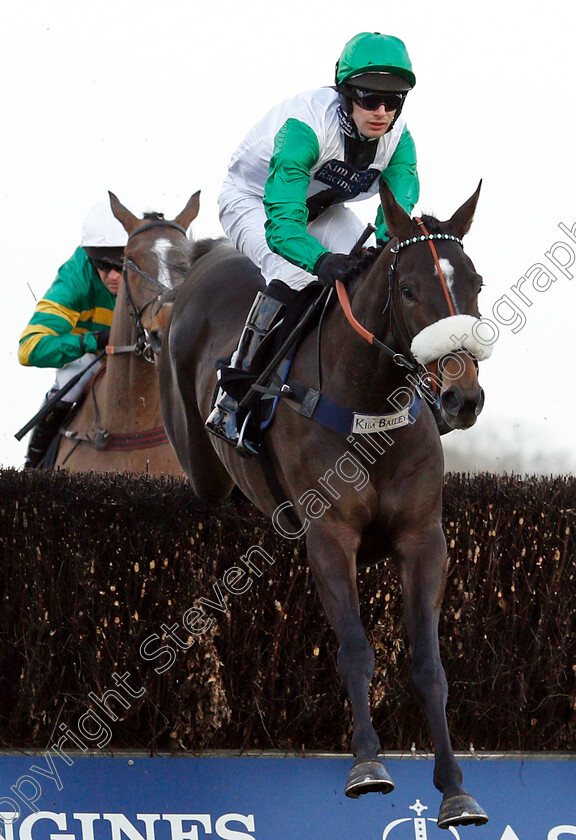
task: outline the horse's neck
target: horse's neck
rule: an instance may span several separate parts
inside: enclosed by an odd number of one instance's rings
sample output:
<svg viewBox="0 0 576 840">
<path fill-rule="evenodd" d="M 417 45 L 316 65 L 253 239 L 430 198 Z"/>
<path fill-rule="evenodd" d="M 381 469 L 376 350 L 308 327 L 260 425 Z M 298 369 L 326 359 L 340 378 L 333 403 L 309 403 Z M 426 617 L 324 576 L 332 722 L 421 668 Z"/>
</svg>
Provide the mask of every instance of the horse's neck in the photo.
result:
<svg viewBox="0 0 576 840">
<path fill-rule="evenodd" d="M 393 340 L 392 335 L 388 334 L 390 327 L 390 310 L 391 304 L 389 287 L 390 283 L 390 269 L 392 261 L 392 255 L 386 251 L 371 267 L 366 276 L 352 284 L 350 294 L 352 305 L 352 309 L 357 320 L 367 329 L 377 335 L 380 340 L 388 342 Z"/>
<path fill-rule="evenodd" d="M 121 284 L 116 301 L 110 333 L 110 343 L 116 346 L 120 346 L 132 344 L 136 341 L 136 329 L 133 318 L 130 314 L 126 297 L 125 284 Z"/>
<path fill-rule="evenodd" d="M 353 328 L 337 301 L 327 321 L 323 341 L 326 351 L 322 356 L 325 390 L 334 392 L 332 398 L 368 412 L 393 410 L 388 398 L 406 384 L 406 371 L 394 363 L 389 355 L 373 346 Z M 388 299 L 388 275 L 389 263 L 384 263 L 384 270 L 378 271 L 378 277 L 368 278 L 351 290 L 351 309 L 356 320 L 379 339 L 389 346 L 394 346 L 394 338 L 391 331 L 390 307 L 391 303 Z"/>
<path fill-rule="evenodd" d="M 132 351 L 110 355 L 107 362 L 106 373 L 99 385 L 97 396 L 98 410 L 102 426 L 127 431 L 149 427 L 160 424 L 160 402 L 157 372 L 154 364 L 146 361 Z M 117 304 L 110 334 L 110 344 L 115 347 L 131 347 L 135 345 L 137 337 L 136 329 L 124 303 L 120 300 Z"/>
<path fill-rule="evenodd" d="M 131 352 L 112 356 L 108 359 L 106 372 L 100 383 L 96 394 L 100 425 L 119 431 L 148 428 L 160 424 L 161 414 L 158 381 L 155 365 L 147 362 Z"/>
</svg>

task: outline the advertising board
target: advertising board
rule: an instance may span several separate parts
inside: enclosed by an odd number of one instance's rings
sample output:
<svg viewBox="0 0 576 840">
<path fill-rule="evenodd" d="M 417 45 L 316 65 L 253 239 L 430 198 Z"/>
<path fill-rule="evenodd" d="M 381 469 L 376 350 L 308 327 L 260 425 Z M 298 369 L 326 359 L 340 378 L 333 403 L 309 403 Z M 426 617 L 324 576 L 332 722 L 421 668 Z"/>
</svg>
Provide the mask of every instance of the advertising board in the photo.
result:
<svg viewBox="0 0 576 840">
<path fill-rule="evenodd" d="M 432 784 L 433 761 L 414 758 L 388 758 L 385 763 L 397 786 L 389 796 L 371 794 L 352 801 L 342 793 L 352 759 L 344 757 L 279 758 L 275 757 L 69 757 L 71 765 L 55 754 L 0 755 L 0 833 L 5 840 L 217 840 L 406 840 L 468 840 L 565 840 L 576 836 L 576 760 L 501 758 L 460 759 L 467 788 L 489 813 L 489 824 L 440 830 L 435 823 L 441 797 Z"/>
</svg>

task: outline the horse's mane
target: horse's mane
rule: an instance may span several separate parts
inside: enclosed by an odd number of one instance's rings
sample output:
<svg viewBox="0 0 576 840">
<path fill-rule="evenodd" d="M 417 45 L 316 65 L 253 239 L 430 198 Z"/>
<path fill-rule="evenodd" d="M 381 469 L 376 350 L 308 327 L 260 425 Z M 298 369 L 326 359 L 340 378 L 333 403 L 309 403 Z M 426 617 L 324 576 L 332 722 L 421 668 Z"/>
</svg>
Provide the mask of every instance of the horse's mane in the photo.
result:
<svg viewBox="0 0 576 840">
<path fill-rule="evenodd" d="M 209 253 L 217 247 L 228 242 L 225 238 L 221 237 L 222 238 L 206 238 L 191 242 L 191 261 L 194 262 L 204 255 Z"/>
<path fill-rule="evenodd" d="M 439 233 L 444 232 L 444 223 L 440 221 L 435 217 L 431 215 L 427 214 L 422 214 L 421 218 L 427 230 L 431 233 Z"/>
<path fill-rule="evenodd" d="M 143 213 L 143 219 L 153 221 L 164 221 L 164 214 L 159 212 L 151 211 Z"/>
</svg>

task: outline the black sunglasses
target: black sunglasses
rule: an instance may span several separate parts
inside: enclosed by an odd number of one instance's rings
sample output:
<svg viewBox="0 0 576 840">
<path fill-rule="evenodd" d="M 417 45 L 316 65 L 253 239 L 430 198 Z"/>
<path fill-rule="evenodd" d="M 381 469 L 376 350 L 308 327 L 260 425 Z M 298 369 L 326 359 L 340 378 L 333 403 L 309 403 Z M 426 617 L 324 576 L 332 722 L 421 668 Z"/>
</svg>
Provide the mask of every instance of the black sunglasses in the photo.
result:
<svg viewBox="0 0 576 840">
<path fill-rule="evenodd" d="M 113 260 L 105 258 L 101 259 L 96 259 L 92 258 L 91 261 L 94 267 L 103 271 L 107 273 L 114 270 L 121 273 L 123 269 L 123 262 L 118 260 Z"/>
<path fill-rule="evenodd" d="M 354 88 L 352 90 L 352 99 L 362 108 L 369 111 L 375 111 L 383 104 L 387 111 L 393 111 L 398 109 L 402 104 L 406 94 L 398 93 L 381 93 Z"/>
</svg>

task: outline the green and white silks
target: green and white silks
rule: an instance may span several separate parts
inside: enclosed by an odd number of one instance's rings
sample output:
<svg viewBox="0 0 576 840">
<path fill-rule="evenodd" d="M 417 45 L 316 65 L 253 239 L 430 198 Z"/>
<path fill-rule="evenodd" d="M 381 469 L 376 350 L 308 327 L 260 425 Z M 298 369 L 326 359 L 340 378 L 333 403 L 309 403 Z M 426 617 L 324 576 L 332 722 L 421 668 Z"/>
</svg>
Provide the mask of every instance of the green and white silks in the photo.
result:
<svg viewBox="0 0 576 840">
<path fill-rule="evenodd" d="M 333 88 L 322 88 L 300 94 L 276 106 L 251 130 L 233 155 L 219 199 L 221 223 L 228 238 L 259 267 L 267 281 L 279 278 L 293 288 L 301 289 L 314 279 L 312 271 L 319 257 L 327 251 L 347 253 L 365 228 L 352 211 L 342 204 L 369 198 L 378 192 L 381 178 L 387 182 L 399 203 L 410 213 L 418 199 L 419 191 L 414 144 L 402 116 L 396 122 L 391 131 L 372 143 L 377 143 L 375 158 L 367 170 L 355 170 L 345 159 L 345 138 L 338 115 L 339 95 Z M 306 201 L 319 193 L 329 189 L 341 192 L 340 199 L 310 223 Z M 386 238 L 385 224 L 380 210 L 377 219 L 377 238 Z"/>
</svg>

